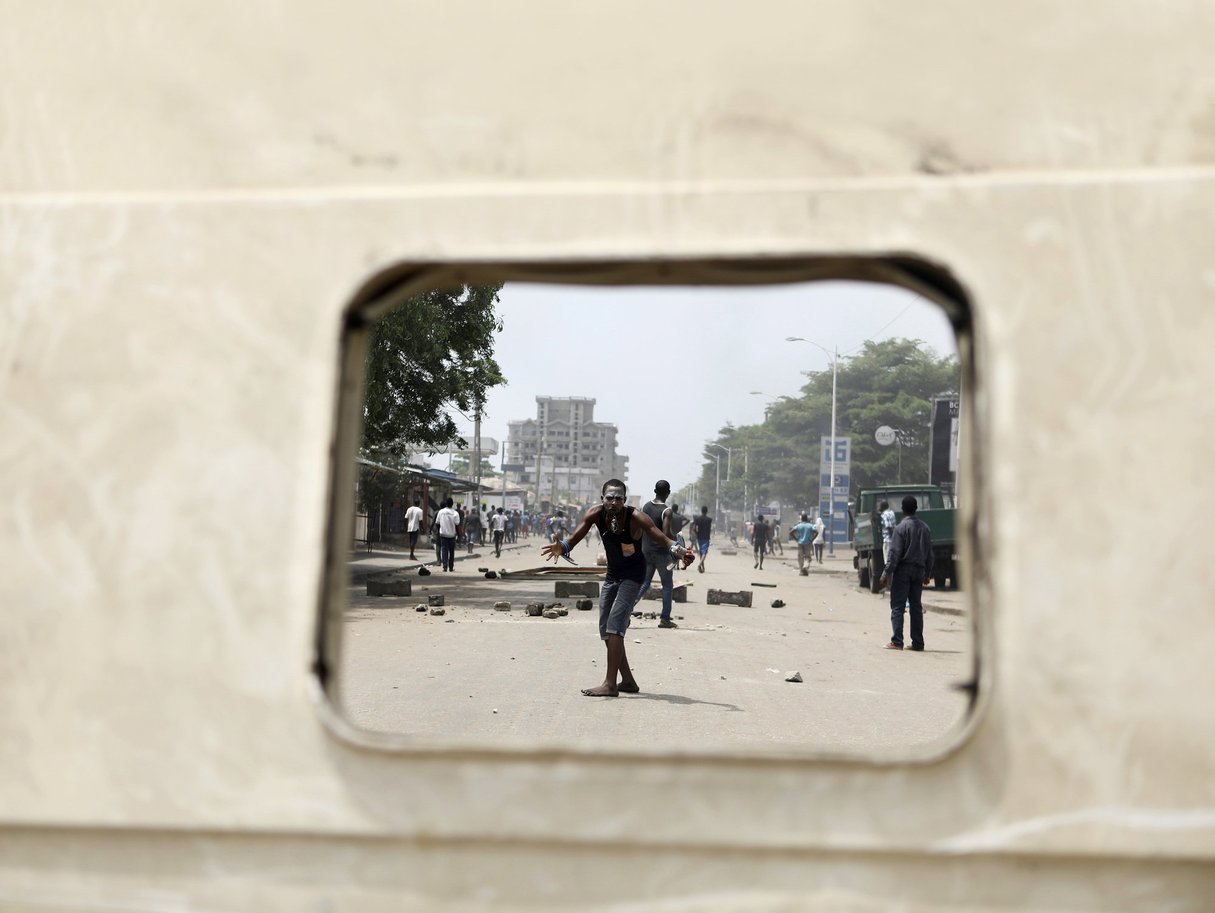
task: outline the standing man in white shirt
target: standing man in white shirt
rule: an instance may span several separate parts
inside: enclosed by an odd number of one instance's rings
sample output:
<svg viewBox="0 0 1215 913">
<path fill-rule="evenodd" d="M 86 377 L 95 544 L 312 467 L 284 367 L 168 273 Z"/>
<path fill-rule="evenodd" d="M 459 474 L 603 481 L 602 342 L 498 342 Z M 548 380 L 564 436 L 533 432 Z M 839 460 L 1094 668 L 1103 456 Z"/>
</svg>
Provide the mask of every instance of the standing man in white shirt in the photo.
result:
<svg viewBox="0 0 1215 913">
<path fill-rule="evenodd" d="M 405 514 L 406 528 L 409 535 L 410 560 L 417 560 L 415 553 L 416 545 L 423 522 L 423 514 L 420 504 L 420 498 L 415 498 L 412 506 L 407 509 Z"/>
<path fill-rule="evenodd" d="M 454 560 L 456 540 L 460 530 L 461 521 L 460 514 L 455 510 L 453 498 L 448 497 L 443 508 L 437 513 L 436 520 L 439 534 L 440 556 L 443 570 L 449 572 L 454 571 Z"/>
<path fill-rule="evenodd" d="M 824 535 L 826 526 L 821 514 L 815 519 L 816 536 L 813 543 L 814 550 L 817 561 L 820 565 L 823 563 L 823 557 Z"/>
<path fill-rule="evenodd" d="M 492 516 L 490 522 L 492 527 L 495 556 L 500 557 L 502 544 L 504 539 L 507 523 L 507 517 L 502 507 L 498 507 Z"/>
</svg>

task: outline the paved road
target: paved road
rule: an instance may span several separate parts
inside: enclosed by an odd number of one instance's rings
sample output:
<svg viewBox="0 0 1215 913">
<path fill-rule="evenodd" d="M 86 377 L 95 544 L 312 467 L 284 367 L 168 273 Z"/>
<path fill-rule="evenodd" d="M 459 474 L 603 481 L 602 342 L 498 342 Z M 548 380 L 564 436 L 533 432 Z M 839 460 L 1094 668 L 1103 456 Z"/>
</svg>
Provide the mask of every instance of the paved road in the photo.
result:
<svg viewBox="0 0 1215 913">
<path fill-rule="evenodd" d="M 612 698 L 586 698 L 578 690 L 602 682 L 605 654 L 597 633 L 597 611 L 576 611 L 573 599 L 564 599 L 570 615 L 552 620 L 525 616 L 528 601 L 555 602 L 554 581 L 520 578 L 487 581 L 477 567 L 519 569 L 541 567 L 538 538 L 505 550 L 500 560 L 488 552 L 460 558 L 453 573 L 417 578 L 414 564 L 386 552 L 351 561 L 352 584 L 339 682 L 345 711 L 356 724 L 368 729 L 480 744 L 636 748 L 667 751 L 750 751 L 765 748 L 865 751 L 924 744 L 946 735 L 965 715 L 968 698 L 956 686 L 970 679 L 974 649 L 964 594 L 926 590 L 925 653 L 883 651 L 890 634 L 888 600 L 858 588 L 847 547 L 801 578 L 791 549 L 755 570 L 749 550 L 726 556 L 715 546 L 705 572 L 676 572 L 676 583 L 689 583 L 688 603 L 674 605 L 679 629 L 659 629 L 654 619 L 634 619 L 625 644 L 643 693 Z M 396 569 L 414 583 L 411 597 L 366 597 L 365 578 Z M 709 588 L 753 591 L 752 608 L 705 605 Z M 413 608 L 432 592 L 445 594 L 446 616 L 436 617 Z M 594 553 L 584 544 L 574 554 L 582 566 L 594 564 Z M 513 603 L 510 613 L 492 609 L 499 599 Z M 660 603 L 644 600 L 638 609 L 656 613 Z M 797 671 L 803 683 L 785 681 Z"/>
</svg>

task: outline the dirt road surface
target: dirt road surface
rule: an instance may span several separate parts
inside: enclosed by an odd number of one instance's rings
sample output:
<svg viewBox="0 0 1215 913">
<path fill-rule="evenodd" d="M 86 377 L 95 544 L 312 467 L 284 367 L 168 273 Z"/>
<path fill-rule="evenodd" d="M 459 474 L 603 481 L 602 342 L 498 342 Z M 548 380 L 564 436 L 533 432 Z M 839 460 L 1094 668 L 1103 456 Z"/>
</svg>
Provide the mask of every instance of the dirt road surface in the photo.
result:
<svg viewBox="0 0 1215 913">
<path fill-rule="evenodd" d="M 830 751 L 874 753 L 930 743 L 947 736 L 965 716 L 970 698 L 960 686 L 972 679 L 974 648 L 966 593 L 925 591 L 925 652 L 882 650 L 890 635 L 888 597 L 859 589 L 847 545 L 802 578 L 792 548 L 755 569 L 749 549 L 727 556 L 715 542 L 704 572 L 676 570 L 676 584 L 688 583 L 688 602 L 673 606 L 678 629 L 659 629 L 655 618 L 633 618 L 625 645 L 642 693 L 611 698 L 587 698 L 579 692 L 604 680 L 605 651 L 597 631 L 598 609 L 578 611 L 573 598 L 557 599 L 553 580 L 518 577 L 488 580 L 478 568 L 519 570 L 544 566 L 534 537 L 494 557 L 491 550 L 460 556 L 454 572 L 417 577 L 416 564 L 390 553 L 357 556 L 351 563 L 350 599 L 338 679 L 343 711 L 360 728 L 411 735 L 425 741 L 483 746 L 706 753 Z M 367 597 L 365 583 L 393 571 L 413 584 L 411 597 Z M 753 592 L 751 608 L 705 604 L 708 589 Z M 554 619 L 526 616 L 525 605 L 532 601 L 563 602 L 570 614 Z M 444 616 L 414 610 L 432 594 L 444 595 Z M 582 567 L 595 564 L 594 549 L 584 543 L 573 554 Z M 645 599 L 635 610 L 657 614 L 661 603 Z M 498 600 L 512 603 L 510 612 L 493 609 Z M 799 672 L 802 683 L 786 681 Z"/>
</svg>

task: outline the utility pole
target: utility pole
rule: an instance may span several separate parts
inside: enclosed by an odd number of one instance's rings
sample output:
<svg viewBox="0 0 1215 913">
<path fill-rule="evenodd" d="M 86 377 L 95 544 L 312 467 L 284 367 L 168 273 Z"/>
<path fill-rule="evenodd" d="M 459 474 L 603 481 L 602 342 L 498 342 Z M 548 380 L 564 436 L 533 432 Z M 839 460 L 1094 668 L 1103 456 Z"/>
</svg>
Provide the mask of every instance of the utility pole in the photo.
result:
<svg viewBox="0 0 1215 913">
<path fill-rule="evenodd" d="M 481 420 L 481 406 L 479 398 L 476 404 L 474 423 L 473 463 L 475 468 L 471 474 L 473 485 L 473 501 L 472 508 L 479 522 L 480 519 L 480 482 L 481 438 L 480 434 Z M 473 550 L 472 538 L 470 535 L 467 539 L 467 549 L 470 554 Z M 484 529 L 479 535 L 484 536 Z"/>
</svg>

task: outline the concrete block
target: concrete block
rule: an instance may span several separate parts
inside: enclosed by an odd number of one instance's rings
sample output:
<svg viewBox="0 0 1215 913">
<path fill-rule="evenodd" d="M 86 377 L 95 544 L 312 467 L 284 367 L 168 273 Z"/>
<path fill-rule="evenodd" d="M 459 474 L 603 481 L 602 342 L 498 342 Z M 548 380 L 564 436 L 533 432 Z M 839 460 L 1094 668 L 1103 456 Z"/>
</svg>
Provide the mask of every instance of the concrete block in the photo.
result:
<svg viewBox="0 0 1215 913">
<path fill-rule="evenodd" d="M 411 596 L 411 580 L 367 580 L 367 596 Z"/>
<path fill-rule="evenodd" d="M 443 594 L 437 594 L 427 596 L 429 606 L 441 606 L 445 605 L 445 598 Z"/>
<path fill-rule="evenodd" d="M 676 603 L 687 603 L 687 585 L 680 585 L 672 587 L 672 601 Z M 660 600 L 662 595 L 661 586 L 652 584 L 650 589 L 643 595 L 643 600 Z"/>
<path fill-rule="evenodd" d="M 725 604 L 743 607 L 752 607 L 752 592 L 744 590 L 735 592 L 710 589 L 707 594 L 706 602 L 710 605 L 720 605 Z"/>
<path fill-rule="evenodd" d="M 595 581 L 555 581 L 555 596 L 561 598 L 582 596 L 589 597 L 598 597 L 600 592 L 599 583 Z"/>
</svg>

